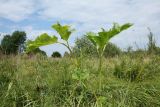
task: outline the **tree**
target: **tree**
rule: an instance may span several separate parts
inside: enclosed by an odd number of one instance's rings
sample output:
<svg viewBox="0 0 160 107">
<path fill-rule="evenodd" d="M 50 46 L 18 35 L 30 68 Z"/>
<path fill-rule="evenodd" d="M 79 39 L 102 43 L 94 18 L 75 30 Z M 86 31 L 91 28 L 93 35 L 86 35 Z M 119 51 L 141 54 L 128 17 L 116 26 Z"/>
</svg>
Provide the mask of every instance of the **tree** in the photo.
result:
<svg viewBox="0 0 160 107">
<path fill-rule="evenodd" d="M 104 56 L 107 57 L 113 57 L 121 54 L 122 53 L 121 49 L 114 44 L 109 42 L 104 51 Z"/>
<path fill-rule="evenodd" d="M 73 48 L 73 54 L 76 56 L 80 56 L 81 52 L 83 55 L 84 56 L 97 56 L 96 48 L 86 36 L 82 36 L 84 37 L 78 38 L 77 39 L 75 42 L 75 46 Z"/>
<path fill-rule="evenodd" d="M 9 54 L 14 53 L 15 49 L 14 51 L 14 44 L 12 40 L 10 35 L 5 35 L 1 42 L 2 53 L 7 54 Z"/>
<path fill-rule="evenodd" d="M 25 45 L 23 45 L 26 39 L 26 33 L 22 31 L 16 31 L 11 34 L 13 35 L 5 35 L 3 39 L 2 40 L 1 45 L 3 53 L 8 54 L 14 54 L 18 53 L 19 48 L 23 48 L 21 47 Z"/>
<path fill-rule="evenodd" d="M 26 33 L 22 31 L 16 31 L 14 32 L 13 32 L 11 37 L 14 44 L 15 49 L 15 53 L 20 52 L 19 49 L 22 48 L 24 49 L 24 45 L 23 45 L 26 40 Z"/>
<path fill-rule="evenodd" d="M 24 43 L 26 39 L 26 33 L 22 31 L 16 31 L 12 33 L 12 41 L 15 43 L 13 44 L 19 45 Z"/>
<path fill-rule="evenodd" d="M 62 57 L 60 53 L 58 51 L 54 51 L 56 52 L 53 52 L 51 56 L 54 58 L 61 58 Z"/>
<path fill-rule="evenodd" d="M 0 54 L 2 54 L 2 48 L 0 44 Z"/>
</svg>

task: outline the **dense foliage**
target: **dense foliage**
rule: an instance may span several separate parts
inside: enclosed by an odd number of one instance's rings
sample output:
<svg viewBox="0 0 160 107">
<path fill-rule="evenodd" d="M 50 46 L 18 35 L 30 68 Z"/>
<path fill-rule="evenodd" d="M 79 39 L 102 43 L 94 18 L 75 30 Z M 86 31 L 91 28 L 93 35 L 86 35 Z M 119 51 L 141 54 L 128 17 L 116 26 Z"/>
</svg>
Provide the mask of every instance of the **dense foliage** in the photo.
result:
<svg viewBox="0 0 160 107">
<path fill-rule="evenodd" d="M 90 56 L 94 57 L 98 55 L 97 54 L 96 48 L 91 42 L 91 40 L 90 42 L 86 36 L 84 36 L 80 38 L 77 38 L 75 42 L 75 46 L 73 48 L 73 52 L 75 56 L 80 56 L 80 54 L 83 54 L 85 56 Z"/>
<path fill-rule="evenodd" d="M 53 52 L 51 56 L 54 58 L 61 58 L 62 56 L 58 51 L 54 51 L 56 52 Z"/>
<path fill-rule="evenodd" d="M 113 57 L 121 55 L 122 53 L 121 49 L 119 47 L 112 43 L 108 43 L 108 44 L 105 49 L 104 52 L 104 56 L 107 57 Z"/>
<path fill-rule="evenodd" d="M 26 33 L 22 31 L 16 31 L 11 34 L 13 35 L 5 35 L 1 42 L 1 48 L 3 53 L 6 54 L 15 54 L 19 53 L 24 50 L 24 43 L 26 39 Z"/>
</svg>

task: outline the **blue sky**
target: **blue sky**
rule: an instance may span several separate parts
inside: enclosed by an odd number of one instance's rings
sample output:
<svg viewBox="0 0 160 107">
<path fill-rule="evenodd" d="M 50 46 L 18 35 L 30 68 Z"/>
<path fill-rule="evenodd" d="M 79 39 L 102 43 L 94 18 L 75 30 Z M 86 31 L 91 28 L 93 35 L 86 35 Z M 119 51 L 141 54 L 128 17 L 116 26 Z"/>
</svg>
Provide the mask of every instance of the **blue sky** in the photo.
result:
<svg viewBox="0 0 160 107">
<path fill-rule="evenodd" d="M 48 33 L 53 35 L 57 33 L 52 30 L 50 26 L 58 21 L 63 24 L 67 24 L 72 25 L 72 27 L 76 29 L 76 32 L 74 32 L 69 42 L 73 45 L 76 38 L 81 36 L 85 34 L 86 32 L 91 31 L 97 32 L 102 27 L 106 29 L 111 28 L 113 21 L 121 24 L 129 22 L 134 23 L 133 27 L 126 31 L 125 31 L 114 38 L 110 41 L 116 44 L 121 48 L 125 49 L 129 46 L 133 46 L 134 48 L 138 47 L 139 48 L 144 48 L 148 41 L 147 36 L 148 32 L 147 27 L 150 27 L 155 36 L 156 42 L 160 47 L 160 0 L 0 0 L 0 32 L 1 34 L 0 39 L 2 39 L 4 34 L 9 34 L 16 30 L 24 30 L 27 34 L 27 38 L 32 40 L 36 38 L 39 34 L 44 33 Z M 49 46 L 41 47 L 41 49 L 46 51 L 49 56 L 53 51 L 59 51 L 63 54 L 67 49 L 60 45 L 51 45 Z"/>
</svg>

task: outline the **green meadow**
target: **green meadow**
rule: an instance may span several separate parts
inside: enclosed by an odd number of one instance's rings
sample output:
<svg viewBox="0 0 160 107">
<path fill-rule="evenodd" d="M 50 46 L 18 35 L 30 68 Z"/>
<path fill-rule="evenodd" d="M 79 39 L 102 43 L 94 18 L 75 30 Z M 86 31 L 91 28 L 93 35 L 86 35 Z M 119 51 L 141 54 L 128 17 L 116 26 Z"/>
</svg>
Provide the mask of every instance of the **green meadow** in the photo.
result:
<svg viewBox="0 0 160 107">
<path fill-rule="evenodd" d="M 70 26 L 57 23 L 51 27 L 56 31 L 64 42 L 58 40 L 57 36 L 51 36 L 45 33 L 36 38 L 34 41 L 30 40 L 24 43 L 25 39 L 23 36 L 25 33 L 17 31 L 10 36 L 5 36 L 1 43 L 0 66 L 0 107 L 160 107 L 160 48 L 156 46 L 152 32 L 148 35 L 149 41 L 148 46 L 146 50 L 138 49 L 133 51 L 130 47 L 127 51 L 123 51 L 115 45 L 110 43 L 109 40 L 113 37 L 132 26 L 133 24 L 128 23 L 121 25 L 114 23 L 112 28 L 108 30 L 102 29 L 97 33 L 89 32 L 83 37 L 76 40 L 74 47 L 71 47 L 68 40 L 74 30 L 70 28 Z M 63 45 L 67 48 L 69 52 L 66 52 L 62 57 L 59 52 L 54 52 L 51 57 L 47 57 L 44 51 L 39 50 L 39 47 L 57 43 Z M 23 43 L 25 45 L 24 52 L 16 52 L 19 48 L 13 43 L 17 43 L 20 47 Z M 17 42 L 22 35 L 23 39 L 23 42 Z"/>
</svg>

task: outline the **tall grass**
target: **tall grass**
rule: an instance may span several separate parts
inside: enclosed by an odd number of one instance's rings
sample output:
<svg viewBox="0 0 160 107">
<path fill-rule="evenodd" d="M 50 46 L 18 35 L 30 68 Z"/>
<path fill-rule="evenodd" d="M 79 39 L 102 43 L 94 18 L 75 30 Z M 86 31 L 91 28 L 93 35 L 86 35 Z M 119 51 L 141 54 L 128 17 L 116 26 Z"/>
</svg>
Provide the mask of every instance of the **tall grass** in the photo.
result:
<svg viewBox="0 0 160 107">
<path fill-rule="evenodd" d="M 81 70 L 89 73 L 89 77 L 83 80 L 82 83 L 72 77 L 72 74 L 75 69 L 76 65 L 75 61 L 68 58 L 57 59 L 49 58 L 41 56 L 36 56 L 31 58 L 25 55 L 19 56 L 9 56 L 1 55 L 0 58 L 0 106 L 3 107 L 156 107 L 160 106 L 160 56 L 152 55 L 139 55 L 139 57 L 134 57 L 134 59 L 129 55 L 124 55 L 107 59 L 103 58 L 104 62 L 102 66 L 102 73 L 101 77 L 97 76 L 99 74 L 97 70 L 98 66 L 98 59 L 94 58 L 86 59 L 81 63 Z M 102 88 L 103 89 L 99 90 L 99 77 L 102 81 Z"/>
</svg>

